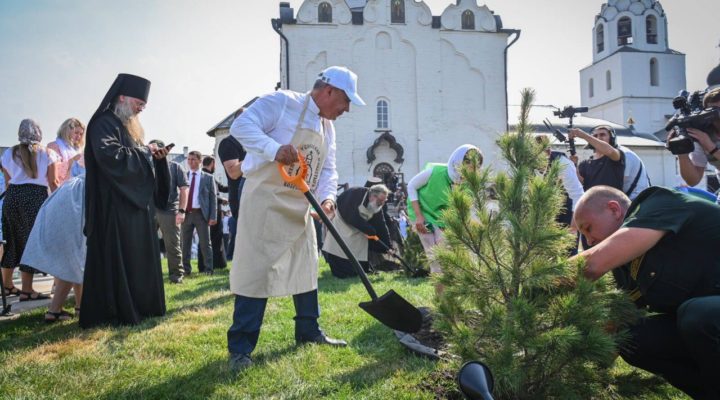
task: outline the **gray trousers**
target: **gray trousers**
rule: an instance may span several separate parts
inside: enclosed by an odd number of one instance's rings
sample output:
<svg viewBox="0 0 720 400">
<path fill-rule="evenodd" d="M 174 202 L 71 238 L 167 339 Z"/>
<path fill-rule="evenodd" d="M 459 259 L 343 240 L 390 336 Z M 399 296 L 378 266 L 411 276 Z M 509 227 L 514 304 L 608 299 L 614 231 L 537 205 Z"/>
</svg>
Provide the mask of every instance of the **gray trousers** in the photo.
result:
<svg viewBox="0 0 720 400">
<path fill-rule="evenodd" d="M 156 209 L 156 219 L 162 233 L 163 241 L 165 245 L 169 274 L 170 278 L 180 278 L 184 275 L 181 261 L 182 254 L 180 244 L 180 226 L 175 224 L 176 214 L 174 211 L 167 211 Z"/>
<path fill-rule="evenodd" d="M 198 249 L 202 254 L 205 266 L 198 266 L 199 270 L 209 272 L 213 270 L 213 258 L 212 247 L 210 239 L 210 227 L 207 220 L 203 216 L 201 211 L 191 212 L 186 214 L 185 219 L 181 227 L 182 247 L 182 261 L 185 272 L 189 274 L 191 271 L 191 263 L 190 265 L 192 247 L 193 231 L 197 229 L 199 240 L 199 244 Z"/>
</svg>

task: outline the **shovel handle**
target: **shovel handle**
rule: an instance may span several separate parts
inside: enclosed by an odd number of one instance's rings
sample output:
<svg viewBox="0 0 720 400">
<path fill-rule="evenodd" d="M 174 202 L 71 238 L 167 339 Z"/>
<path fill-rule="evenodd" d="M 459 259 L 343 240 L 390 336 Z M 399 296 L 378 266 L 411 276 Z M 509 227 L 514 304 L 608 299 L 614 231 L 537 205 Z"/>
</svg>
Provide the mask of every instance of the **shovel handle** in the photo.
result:
<svg viewBox="0 0 720 400">
<path fill-rule="evenodd" d="M 378 297 L 367 276 L 361 266 L 344 241 L 313 195 L 305 181 L 305 177 L 307 173 L 308 168 L 303 156 L 298 151 L 298 156 L 300 165 L 300 169 L 297 175 L 291 176 L 286 172 L 282 164 L 278 164 L 278 169 L 283 180 L 287 183 L 296 186 L 304 195 L 313 208 L 318 214 L 324 224 L 335 239 L 352 264 L 373 301 L 375 301 Z"/>
<path fill-rule="evenodd" d="M 303 193 L 318 214 L 329 231 L 348 258 L 372 299 L 374 302 L 378 297 L 367 276 L 356 258 L 346 244 L 320 205 L 310 191 L 307 191 Z"/>
<path fill-rule="evenodd" d="M 310 190 L 305 179 L 308 171 L 308 167 L 303 156 L 298 151 L 298 156 L 300 168 L 297 174 L 291 177 L 285 170 L 285 165 L 278 163 L 278 169 L 282 178 L 286 183 L 291 184 L 297 187 L 301 192 L 306 193 Z"/>
</svg>

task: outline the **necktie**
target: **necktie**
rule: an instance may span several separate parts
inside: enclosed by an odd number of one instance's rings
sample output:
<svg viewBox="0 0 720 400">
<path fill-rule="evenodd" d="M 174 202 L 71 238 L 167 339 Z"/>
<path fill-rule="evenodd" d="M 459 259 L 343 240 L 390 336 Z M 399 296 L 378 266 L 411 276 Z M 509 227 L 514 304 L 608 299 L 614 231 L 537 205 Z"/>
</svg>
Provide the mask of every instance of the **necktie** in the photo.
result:
<svg viewBox="0 0 720 400">
<path fill-rule="evenodd" d="M 189 194 L 186 209 L 186 211 L 189 211 L 193 209 L 193 199 L 195 187 L 195 178 L 196 172 L 192 172 L 191 184 L 190 185 Z"/>
</svg>

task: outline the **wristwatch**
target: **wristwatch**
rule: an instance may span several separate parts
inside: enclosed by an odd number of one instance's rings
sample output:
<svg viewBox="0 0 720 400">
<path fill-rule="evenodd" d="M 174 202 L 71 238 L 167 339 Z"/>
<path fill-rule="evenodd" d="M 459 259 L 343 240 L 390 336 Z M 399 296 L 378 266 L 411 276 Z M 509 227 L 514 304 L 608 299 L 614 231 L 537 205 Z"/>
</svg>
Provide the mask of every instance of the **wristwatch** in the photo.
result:
<svg viewBox="0 0 720 400">
<path fill-rule="evenodd" d="M 187 213 L 186 212 L 184 209 L 180 209 L 179 208 L 178 213 L 183 214 Z"/>
</svg>

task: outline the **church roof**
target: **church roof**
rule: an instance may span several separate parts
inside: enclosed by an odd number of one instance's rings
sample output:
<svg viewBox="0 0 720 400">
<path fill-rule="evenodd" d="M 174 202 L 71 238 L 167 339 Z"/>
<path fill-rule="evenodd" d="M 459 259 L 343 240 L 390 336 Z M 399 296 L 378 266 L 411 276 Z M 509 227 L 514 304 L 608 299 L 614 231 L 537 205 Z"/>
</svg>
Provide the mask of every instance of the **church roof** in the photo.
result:
<svg viewBox="0 0 720 400">
<path fill-rule="evenodd" d="M 661 147 L 665 144 L 661 142 L 652 133 L 641 133 L 622 125 L 605 120 L 578 115 L 573 120 L 573 127 L 589 132 L 595 127 L 599 125 L 608 125 L 614 129 L 618 138 L 619 143 L 626 146 L 649 147 Z M 566 134 L 568 119 L 562 119 L 553 115 L 557 108 L 549 105 L 537 105 L 532 108 L 529 116 L 533 129 L 533 133 L 552 134 L 543 123 L 543 119 L 548 119 L 553 126 Z M 515 129 L 517 119 L 519 115 L 520 106 L 508 106 L 509 118 L 513 122 L 510 126 L 511 131 Z"/>
<path fill-rule="evenodd" d="M 347 5 L 351 10 L 364 8 L 367 2 L 367 0 L 345 0 L 345 1 Z"/>
<path fill-rule="evenodd" d="M 596 16 L 596 20 L 601 18 L 606 21 L 610 21 L 616 18 L 621 13 L 626 12 L 630 12 L 635 15 L 643 15 L 648 10 L 655 10 L 660 16 L 664 15 L 664 11 L 659 1 L 655 0 L 609 0 L 608 2 L 602 5 L 600 13 Z"/>
<path fill-rule="evenodd" d="M 225 130 L 229 130 L 230 127 L 235 119 L 239 115 L 241 110 L 248 107 L 254 103 L 258 98 L 257 96 L 242 106 L 226 117 L 224 119 L 207 131 L 207 135 L 211 137 L 215 137 L 218 131 Z"/>
<path fill-rule="evenodd" d="M 659 51 L 643 50 L 632 47 L 626 45 L 619 48 L 615 51 L 595 61 L 590 65 L 583 68 L 584 69 L 589 67 L 603 60 L 608 58 L 613 55 L 619 53 L 646 53 L 665 54 L 684 55 L 686 54 L 672 49 L 668 49 L 663 51 Z"/>
<path fill-rule="evenodd" d="M 708 87 L 713 86 L 720 85 L 720 64 L 717 66 L 712 70 L 710 72 L 707 77 L 707 80 L 706 80 Z"/>
</svg>

